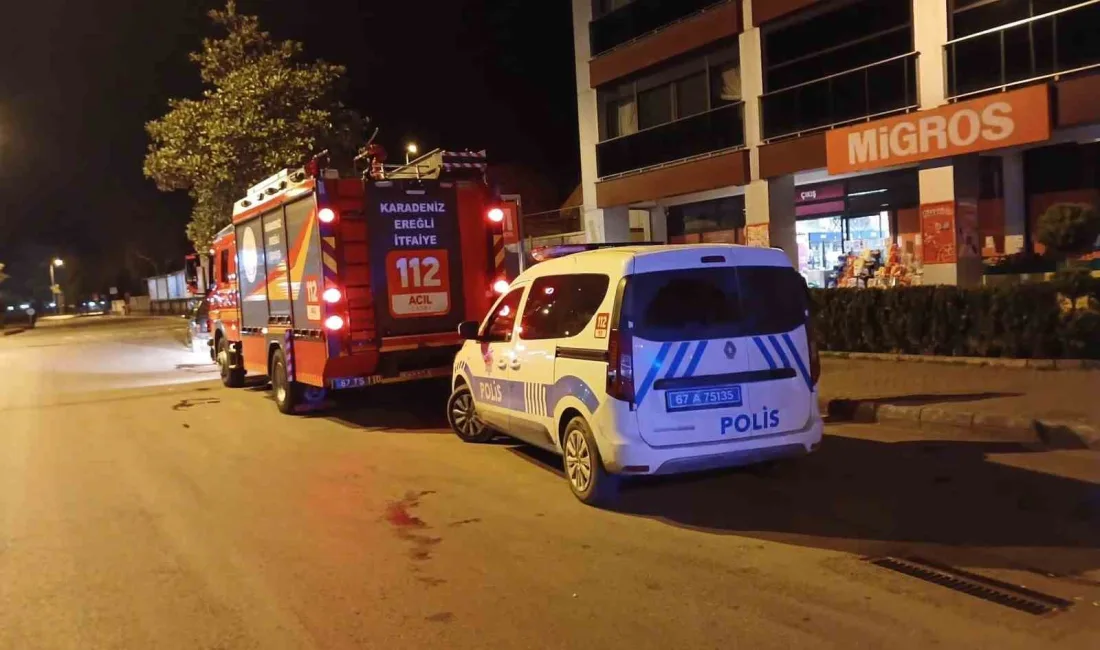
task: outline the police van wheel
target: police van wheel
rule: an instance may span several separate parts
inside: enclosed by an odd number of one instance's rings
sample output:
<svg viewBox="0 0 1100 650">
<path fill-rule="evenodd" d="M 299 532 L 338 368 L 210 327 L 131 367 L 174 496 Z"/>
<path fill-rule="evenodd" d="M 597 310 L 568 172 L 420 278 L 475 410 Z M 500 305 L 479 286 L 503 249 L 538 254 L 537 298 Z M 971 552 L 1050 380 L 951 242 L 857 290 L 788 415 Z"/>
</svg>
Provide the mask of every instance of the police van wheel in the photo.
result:
<svg viewBox="0 0 1100 650">
<path fill-rule="evenodd" d="M 573 418 L 567 425 L 563 438 L 563 462 L 566 478 L 574 495 L 585 504 L 595 506 L 609 505 L 617 497 L 620 481 L 619 477 L 608 473 L 604 468 L 594 437 L 586 421 L 580 416 Z"/>
<path fill-rule="evenodd" d="M 224 386 L 232 388 L 238 388 L 244 385 L 245 374 L 243 368 L 233 368 L 230 361 L 231 355 L 228 342 L 225 338 L 219 338 L 218 349 L 216 359 L 218 364 L 222 382 Z"/>
<path fill-rule="evenodd" d="M 476 407 L 471 392 L 468 386 L 464 384 L 457 387 L 449 398 L 447 405 L 447 414 L 448 422 L 452 429 L 461 440 L 472 443 L 482 443 L 487 442 L 494 436 L 494 432 L 485 425 L 476 414 Z"/>
<path fill-rule="evenodd" d="M 271 364 L 271 383 L 276 405 L 282 414 L 292 414 L 296 408 L 300 391 L 289 381 L 284 353 L 280 350 L 276 350 L 273 356 Z"/>
</svg>

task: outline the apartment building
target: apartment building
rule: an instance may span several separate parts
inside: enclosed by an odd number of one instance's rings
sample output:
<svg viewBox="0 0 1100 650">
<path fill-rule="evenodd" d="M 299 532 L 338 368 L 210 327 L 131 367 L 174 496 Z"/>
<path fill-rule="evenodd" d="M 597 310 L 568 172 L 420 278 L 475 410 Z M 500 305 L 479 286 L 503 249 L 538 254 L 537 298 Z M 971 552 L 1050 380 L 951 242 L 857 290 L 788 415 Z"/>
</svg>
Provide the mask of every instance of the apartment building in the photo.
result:
<svg viewBox="0 0 1100 650">
<path fill-rule="evenodd" d="M 812 284 L 821 284 L 840 256 L 891 241 L 923 260 L 925 283 L 971 285 L 981 281 L 983 258 L 1036 249 L 1033 237 L 1037 218 L 1050 204 L 1065 201 L 1100 203 L 1100 38 L 1100 0 L 573 0 L 584 224 L 589 241 L 625 241 L 632 237 L 671 242 L 718 241 L 782 247 Z"/>
</svg>

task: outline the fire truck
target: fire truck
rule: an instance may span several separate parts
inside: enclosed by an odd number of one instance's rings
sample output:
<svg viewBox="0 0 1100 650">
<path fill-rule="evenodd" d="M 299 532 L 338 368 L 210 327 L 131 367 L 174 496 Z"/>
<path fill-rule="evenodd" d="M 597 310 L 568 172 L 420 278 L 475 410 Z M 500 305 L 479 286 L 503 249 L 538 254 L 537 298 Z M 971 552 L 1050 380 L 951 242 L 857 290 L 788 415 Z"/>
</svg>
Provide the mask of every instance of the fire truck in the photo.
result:
<svg viewBox="0 0 1100 650">
<path fill-rule="evenodd" d="M 493 194 L 486 180 L 486 153 L 433 151 L 403 166 L 385 165 L 384 150 L 371 144 L 356 162 L 366 161 L 365 171 L 346 177 L 328 166 L 327 155 L 319 156 L 300 169 L 285 170 L 253 186 L 234 206 L 232 223 L 216 235 L 212 249 L 212 286 L 209 296 L 212 356 L 227 387 L 241 387 L 249 375 L 269 378 L 279 410 L 288 414 L 322 407 L 331 391 L 450 376 L 454 355 L 462 343 L 456 331 L 460 321 L 481 319 L 510 280 L 504 253 L 505 210 L 515 214 Z"/>
</svg>

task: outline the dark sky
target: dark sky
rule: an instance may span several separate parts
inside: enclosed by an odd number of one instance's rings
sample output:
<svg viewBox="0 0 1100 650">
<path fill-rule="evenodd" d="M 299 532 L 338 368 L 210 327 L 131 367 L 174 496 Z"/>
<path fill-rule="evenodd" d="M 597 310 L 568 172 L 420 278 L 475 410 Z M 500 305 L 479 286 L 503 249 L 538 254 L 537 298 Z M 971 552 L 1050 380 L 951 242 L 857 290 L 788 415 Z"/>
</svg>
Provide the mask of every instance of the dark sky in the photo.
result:
<svg viewBox="0 0 1100 650">
<path fill-rule="evenodd" d="M 161 194 L 140 173 L 147 141 L 142 124 L 163 114 L 168 97 L 198 94 L 197 72 L 186 58 L 210 29 L 204 13 L 222 0 L 36 0 L 5 3 L 5 36 L 0 41 L 0 203 L 0 258 L 14 278 L 0 287 L 16 294 L 29 284 L 45 284 L 47 257 L 63 254 L 69 271 L 85 285 L 109 284 L 123 266 L 143 276 L 153 269 L 141 256 L 155 259 L 164 271 L 187 250 L 183 229 L 190 209 L 186 196 Z M 487 148 L 493 161 L 526 165 L 543 173 L 563 195 L 579 177 L 570 7 L 567 1 L 503 0 L 239 0 L 239 9 L 256 14 L 276 37 L 303 41 L 308 58 L 321 58 L 348 66 L 347 103 L 371 117 L 387 147 L 413 137 L 424 147 Z"/>
</svg>

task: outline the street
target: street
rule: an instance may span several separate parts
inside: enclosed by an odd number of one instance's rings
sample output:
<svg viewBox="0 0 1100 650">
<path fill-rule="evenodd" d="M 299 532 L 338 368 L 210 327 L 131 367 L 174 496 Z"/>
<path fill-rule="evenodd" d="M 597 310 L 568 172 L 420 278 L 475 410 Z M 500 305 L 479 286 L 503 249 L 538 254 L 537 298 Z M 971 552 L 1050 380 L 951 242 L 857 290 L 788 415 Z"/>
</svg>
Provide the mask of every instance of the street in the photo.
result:
<svg viewBox="0 0 1100 650">
<path fill-rule="evenodd" d="M 471 648 L 784 648 L 825 647 L 1100 648 L 1100 464 L 1095 451 L 1044 451 L 1028 445 L 953 432 L 830 424 L 820 453 L 785 465 L 637 482 L 628 486 L 614 510 L 591 509 L 573 499 L 553 457 L 505 440 L 482 446 L 464 445 L 444 427 L 445 385 L 407 385 L 355 396 L 331 411 L 304 417 L 281 416 L 264 387 L 223 389 L 214 367 L 179 343 L 180 322 L 169 319 L 99 320 L 0 336 L 0 649 Z M 1035 615 L 879 566 L 868 560 L 886 557 L 925 559 L 1065 600 L 1057 612 Z"/>
</svg>

